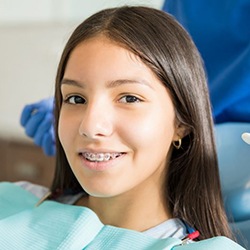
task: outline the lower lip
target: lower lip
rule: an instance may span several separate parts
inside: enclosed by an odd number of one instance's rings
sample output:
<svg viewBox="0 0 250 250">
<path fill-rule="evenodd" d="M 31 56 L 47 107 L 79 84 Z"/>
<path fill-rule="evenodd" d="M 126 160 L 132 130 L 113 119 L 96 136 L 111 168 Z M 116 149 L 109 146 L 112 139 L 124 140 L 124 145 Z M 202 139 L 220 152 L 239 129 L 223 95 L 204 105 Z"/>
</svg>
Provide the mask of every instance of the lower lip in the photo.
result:
<svg viewBox="0 0 250 250">
<path fill-rule="evenodd" d="M 82 156 L 80 156 L 84 167 L 90 170 L 95 171 L 99 171 L 99 172 L 107 170 L 112 168 L 116 166 L 119 160 L 121 160 L 125 155 L 126 154 L 122 154 L 122 155 L 114 159 L 108 161 L 96 162 L 92 162 L 87 160 Z"/>
</svg>

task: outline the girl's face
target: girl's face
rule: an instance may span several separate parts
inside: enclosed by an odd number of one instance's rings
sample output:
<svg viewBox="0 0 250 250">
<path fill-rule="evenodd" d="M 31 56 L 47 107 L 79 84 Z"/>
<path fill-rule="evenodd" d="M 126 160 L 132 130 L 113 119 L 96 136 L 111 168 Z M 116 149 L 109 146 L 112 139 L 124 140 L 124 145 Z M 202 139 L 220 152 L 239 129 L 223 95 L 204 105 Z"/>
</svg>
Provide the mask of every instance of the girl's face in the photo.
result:
<svg viewBox="0 0 250 250">
<path fill-rule="evenodd" d="M 59 137 L 72 170 L 85 191 L 94 197 L 112 197 L 142 188 L 161 189 L 165 180 L 171 142 L 178 139 L 178 132 L 175 125 L 175 116 L 173 104 L 167 90 L 148 67 L 137 58 L 134 54 L 119 46 L 102 36 L 98 36 L 82 43 L 75 48 L 69 58 L 61 86 L 61 91 L 63 99 L 59 122 Z"/>
</svg>

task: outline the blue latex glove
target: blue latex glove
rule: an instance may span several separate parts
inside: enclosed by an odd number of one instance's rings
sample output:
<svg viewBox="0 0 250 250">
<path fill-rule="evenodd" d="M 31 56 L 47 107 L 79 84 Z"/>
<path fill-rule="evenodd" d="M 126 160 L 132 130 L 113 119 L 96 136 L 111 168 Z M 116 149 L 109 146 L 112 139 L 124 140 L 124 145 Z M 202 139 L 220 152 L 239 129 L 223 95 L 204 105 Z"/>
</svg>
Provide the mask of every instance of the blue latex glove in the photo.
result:
<svg viewBox="0 0 250 250">
<path fill-rule="evenodd" d="M 188 30 L 200 52 L 204 62 L 207 73 L 214 118 L 216 123 L 231 122 L 250 122 L 250 27 L 250 0 L 193 0 L 166 0 L 163 7 L 164 10 L 170 13 Z"/>
<path fill-rule="evenodd" d="M 47 98 L 36 103 L 30 104 L 25 106 L 22 112 L 20 121 L 21 125 L 25 128 L 25 132 L 29 137 L 33 138 L 35 144 L 41 147 L 46 155 L 51 156 L 55 155 L 55 138 L 53 124 L 53 102 L 54 98 Z"/>
</svg>

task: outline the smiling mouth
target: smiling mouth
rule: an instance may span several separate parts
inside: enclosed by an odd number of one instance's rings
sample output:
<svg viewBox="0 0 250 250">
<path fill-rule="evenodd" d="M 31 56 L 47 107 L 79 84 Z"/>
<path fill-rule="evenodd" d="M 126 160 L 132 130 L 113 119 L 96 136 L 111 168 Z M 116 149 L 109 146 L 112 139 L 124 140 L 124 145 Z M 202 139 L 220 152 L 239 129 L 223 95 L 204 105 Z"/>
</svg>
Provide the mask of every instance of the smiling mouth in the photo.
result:
<svg viewBox="0 0 250 250">
<path fill-rule="evenodd" d="M 94 153 L 84 152 L 86 153 L 81 153 L 82 156 L 87 160 L 91 162 L 101 162 L 113 160 L 119 157 L 125 153 Z"/>
</svg>

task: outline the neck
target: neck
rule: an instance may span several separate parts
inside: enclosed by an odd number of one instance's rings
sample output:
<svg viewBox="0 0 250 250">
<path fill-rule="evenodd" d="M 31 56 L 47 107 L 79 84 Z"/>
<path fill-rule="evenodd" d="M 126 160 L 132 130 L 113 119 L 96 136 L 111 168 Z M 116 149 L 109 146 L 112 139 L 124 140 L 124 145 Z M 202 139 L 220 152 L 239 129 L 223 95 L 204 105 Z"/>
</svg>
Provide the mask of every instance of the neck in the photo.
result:
<svg viewBox="0 0 250 250">
<path fill-rule="evenodd" d="M 88 207 L 96 213 L 103 224 L 116 226 L 118 227 L 140 231 L 144 231 L 161 223 L 172 217 L 166 205 L 166 199 L 164 196 L 163 192 L 159 192 L 159 187 L 158 189 L 151 186 L 145 189 L 144 185 L 141 191 L 139 186 L 126 193 L 112 197 L 106 197 L 102 198 L 90 196 L 89 197 L 85 197 L 77 204 Z"/>
</svg>

